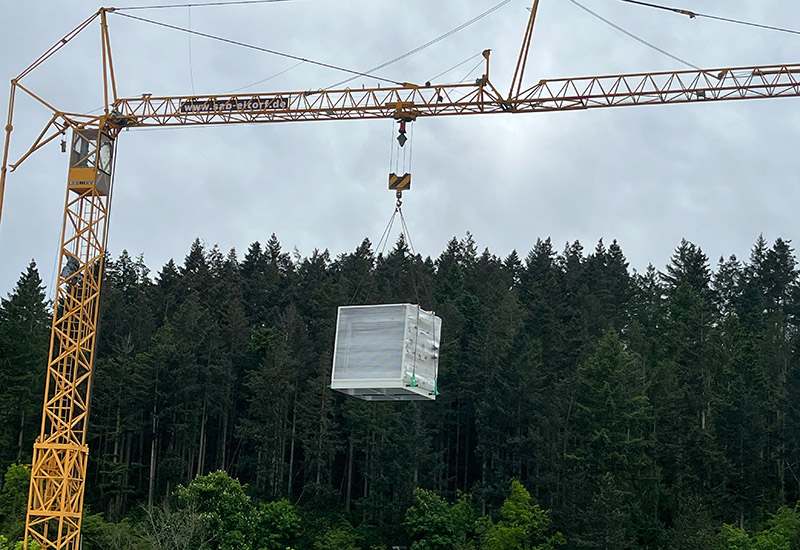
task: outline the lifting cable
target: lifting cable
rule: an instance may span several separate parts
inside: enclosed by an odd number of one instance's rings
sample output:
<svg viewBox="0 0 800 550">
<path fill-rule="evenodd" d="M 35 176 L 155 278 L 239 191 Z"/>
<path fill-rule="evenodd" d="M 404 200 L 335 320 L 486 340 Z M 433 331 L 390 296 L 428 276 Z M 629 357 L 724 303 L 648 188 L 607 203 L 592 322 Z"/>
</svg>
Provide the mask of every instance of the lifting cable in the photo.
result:
<svg viewBox="0 0 800 550">
<path fill-rule="evenodd" d="M 375 248 L 375 260 L 383 254 L 387 245 L 389 236 L 397 213 L 401 211 L 402 200 L 398 197 L 394 210 Z M 365 269 L 357 285 L 353 295 L 350 301 L 350 305 L 353 305 L 363 285 L 364 281 L 374 266 L 374 263 Z M 372 277 L 368 286 L 364 300 L 368 302 L 374 281 L 374 277 Z"/>
<path fill-rule="evenodd" d="M 414 265 L 417 261 L 417 254 L 412 242 L 408 226 L 402 210 L 402 190 L 396 189 L 396 202 L 388 222 L 375 248 L 375 259 L 384 255 L 395 220 L 399 214 L 401 226 L 401 234 L 408 246 L 410 253 L 410 262 L 411 278 L 417 303 L 420 303 L 420 293 Z M 404 150 L 402 165 L 404 171 L 406 168 L 406 151 L 408 151 L 408 168 L 410 172 L 410 164 L 413 151 L 413 123 L 408 141 L 408 148 L 400 147 Z M 350 305 L 354 304 L 362 287 L 374 264 L 365 269 L 357 285 L 350 301 Z M 400 156 L 399 149 L 396 158 L 393 152 L 397 146 L 393 138 L 390 153 L 390 167 L 396 164 L 395 169 L 400 165 Z M 374 278 L 372 276 L 363 301 L 368 301 L 374 282 Z M 427 289 L 423 278 L 422 281 L 423 290 L 427 293 Z M 394 133 L 394 124 L 391 129 Z"/>
<path fill-rule="evenodd" d="M 163 27 L 218 41 L 229 44 L 303 62 L 334 70 L 352 74 L 358 77 L 366 77 L 389 83 L 394 85 L 401 86 L 402 82 L 389 79 L 370 74 L 366 72 L 357 71 L 334 65 L 309 59 L 246 43 L 239 41 L 185 28 L 170 24 L 115 11 L 110 13 L 115 13 L 120 16 Z"/>
<path fill-rule="evenodd" d="M 365 71 L 367 74 L 379 70 L 404 59 L 437 43 L 468 27 L 509 3 L 512 0 L 501 0 L 501 1 L 482 13 L 474 17 L 468 21 L 433 39 L 397 57 Z M 353 80 L 358 76 L 354 76 L 325 88 L 328 89 L 334 89 Z"/>
<path fill-rule="evenodd" d="M 292 70 L 305 63 L 305 61 L 301 60 L 289 67 L 274 74 L 256 82 L 225 92 L 228 94 L 232 94 L 246 89 L 254 86 L 262 84 L 266 82 L 284 74 Z"/>
<path fill-rule="evenodd" d="M 182 8 L 220 6 L 225 6 L 251 4 L 255 4 L 279 2 L 291 1 L 293 0 L 233 0 L 229 1 L 223 1 L 196 3 L 159 5 L 151 6 L 137 6 L 116 8 L 116 11 L 144 10 L 153 9 Z"/>
<path fill-rule="evenodd" d="M 408 143 L 408 147 L 401 145 L 398 146 L 400 136 L 396 139 L 390 139 L 390 157 L 389 168 L 390 172 L 405 173 L 407 174 L 411 172 L 411 168 L 413 157 L 413 144 L 414 126 L 413 121 L 398 121 L 400 124 L 400 134 L 403 136 L 408 133 L 407 139 L 404 139 L 403 143 Z M 394 123 L 392 126 L 392 132 L 394 132 Z M 410 130 L 407 130 L 408 126 L 410 123 Z M 402 163 L 401 160 L 401 149 L 402 151 Z M 395 150 L 398 151 L 395 157 Z"/>
<path fill-rule="evenodd" d="M 191 8 L 196 7 L 210 7 L 240 5 L 270 3 L 292 1 L 294 0 L 232 0 L 234 1 L 218 2 L 190 3 L 186 4 L 172 4 L 149 6 L 137 6 L 118 8 L 114 11 L 141 10 L 152 9 L 189 8 L 189 27 L 191 30 Z M 307 61 L 301 60 L 290 67 L 256 82 L 234 89 L 224 92 L 227 94 L 232 94 L 263 83 L 273 79 L 292 70 Z M 191 74 L 191 34 L 190 37 L 190 75 L 192 79 L 192 89 L 194 94 L 194 89 L 193 74 Z"/>
<path fill-rule="evenodd" d="M 730 18 L 705 14 L 683 9 L 677 8 L 636 0 L 619 0 L 619 1 L 651 8 L 668 11 L 687 16 L 691 19 L 698 18 L 704 18 L 759 28 L 793 34 L 800 35 L 800 31 L 796 30 L 744 21 Z"/>
<path fill-rule="evenodd" d="M 576 0 L 568 0 L 575 5 L 613 28 L 629 37 L 654 50 L 678 62 L 688 66 L 696 70 L 702 70 L 701 68 L 670 53 L 663 49 L 641 38 L 619 26 L 595 12 L 580 3 Z"/>
<path fill-rule="evenodd" d="M 408 148 L 404 147 L 400 147 L 403 151 L 402 167 L 399 171 L 406 173 L 410 173 L 411 171 L 413 156 L 413 146 L 414 142 L 413 138 L 414 132 L 414 124 L 410 122 L 410 127 L 408 139 Z"/>
<path fill-rule="evenodd" d="M 366 77 L 401 86 L 402 82 L 376 76 L 372 73 L 404 59 L 437 43 L 468 27 L 509 3 L 512 0 L 502 0 L 487 10 L 445 33 L 401 55 L 365 71 L 357 71 L 284 53 L 229 39 L 169 24 L 127 14 L 121 12 L 126 11 L 152 9 L 183 8 L 253 4 L 291 1 L 293 0 L 236 0 L 228 2 L 211 2 L 180 4 L 169 4 L 153 6 L 137 6 L 117 8 L 112 12 L 125 17 L 187 33 L 291 59 L 298 60 L 297 64 L 265 79 L 230 92 L 231 93 L 259 84 L 285 73 L 303 63 L 308 63 L 352 74 L 352 76 L 325 89 L 336 88 L 360 77 Z M 436 76 L 438 77 L 467 62 L 467 60 Z"/>
<path fill-rule="evenodd" d="M 401 205 L 400 196 L 385 228 L 375 247 L 375 254 L 374 258 L 376 261 L 378 257 L 384 253 L 395 218 Z M 375 260 L 365 268 L 355 289 L 349 305 L 354 305 L 360 291 L 367 277 L 375 266 Z M 374 281 L 374 277 L 372 277 L 367 288 L 363 301 L 368 303 Z M 390 168 L 394 163 L 394 152 L 395 146 L 394 139 L 390 139 Z M 392 133 L 392 137 L 394 134 L 394 123 L 390 126 Z"/>
<path fill-rule="evenodd" d="M 397 211 L 400 215 L 401 224 L 404 236 L 408 244 L 411 255 L 410 260 L 411 280 L 413 285 L 417 304 L 420 305 L 420 290 L 417 281 L 418 277 L 423 291 L 427 296 L 428 291 L 424 276 L 420 269 L 419 277 L 415 276 L 415 264 L 424 265 L 420 257 L 418 260 L 418 255 L 414 247 L 406 221 L 402 211 L 400 197 L 397 202 L 398 202 Z"/>
<path fill-rule="evenodd" d="M 192 93 L 192 95 L 196 95 L 195 89 L 193 69 L 192 52 L 192 36 L 193 35 L 189 34 L 189 46 L 188 51 L 189 71 Z M 191 11 L 191 7 L 189 7 L 188 12 L 188 21 L 190 30 L 192 26 Z"/>
<path fill-rule="evenodd" d="M 467 63 L 472 60 L 482 55 L 482 51 L 472 56 L 457 64 L 429 79 L 426 81 L 432 82 L 451 71 L 456 69 Z"/>
<path fill-rule="evenodd" d="M 465 76 L 459 81 L 459 85 L 460 84 L 464 82 L 484 63 L 481 59 Z"/>
<path fill-rule="evenodd" d="M 418 305 L 420 301 L 420 294 L 417 279 L 414 274 L 414 265 L 417 260 L 417 254 L 414 248 L 410 235 L 409 229 L 402 210 L 402 192 L 398 191 L 396 195 L 397 197 L 394 209 L 383 233 L 376 246 L 376 259 L 384 254 L 395 219 L 399 213 L 402 231 L 401 233 L 408 245 L 410 253 L 411 278 L 417 303 Z M 369 271 L 369 267 L 361 277 L 351 301 L 351 306 L 358 294 Z M 370 282 L 365 299 L 368 301 L 374 281 L 374 276 Z M 428 292 L 423 278 L 422 283 L 423 291 Z"/>
</svg>

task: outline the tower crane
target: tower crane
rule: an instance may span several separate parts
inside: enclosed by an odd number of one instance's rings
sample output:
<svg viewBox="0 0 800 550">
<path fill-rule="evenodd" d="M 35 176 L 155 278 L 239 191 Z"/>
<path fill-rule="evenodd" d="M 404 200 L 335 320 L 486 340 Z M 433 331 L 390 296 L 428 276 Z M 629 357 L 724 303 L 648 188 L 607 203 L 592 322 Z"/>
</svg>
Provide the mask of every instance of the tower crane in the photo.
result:
<svg viewBox="0 0 800 550">
<path fill-rule="evenodd" d="M 6 176 L 37 150 L 70 131 L 69 163 L 41 429 L 34 445 L 26 523 L 26 542 L 33 539 L 45 550 L 75 550 L 79 548 L 88 454 L 87 428 L 113 168 L 118 137 L 124 128 L 141 128 L 363 119 L 393 119 L 404 122 L 434 116 L 538 113 L 639 105 L 657 105 L 800 96 L 800 64 L 789 64 L 665 72 L 654 72 L 541 80 L 528 87 L 522 84 L 539 0 L 534 0 L 509 92 L 503 95 L 489 78 L 490 50 L 484 51 L 485 67 L 483 75 L 474 82 L 444 85 L 406 83 L 390 87 L 242 94 L 120 97 L 117 93 L 107 17 L 115 8 L 101 8 L 63 38 L 12 81 L 0 182 L 0 214 Z M 22 79 L 96 20 L 100 22 L 104 103 L 101 114 L 74 113 L 59 110 L 25 86 Z M 52 117 L 27 151 L 14 163 L 9 162 L 9 143 L 13 128 L 15 93 L 25 93 L 51 111 Z"/>
</svg>

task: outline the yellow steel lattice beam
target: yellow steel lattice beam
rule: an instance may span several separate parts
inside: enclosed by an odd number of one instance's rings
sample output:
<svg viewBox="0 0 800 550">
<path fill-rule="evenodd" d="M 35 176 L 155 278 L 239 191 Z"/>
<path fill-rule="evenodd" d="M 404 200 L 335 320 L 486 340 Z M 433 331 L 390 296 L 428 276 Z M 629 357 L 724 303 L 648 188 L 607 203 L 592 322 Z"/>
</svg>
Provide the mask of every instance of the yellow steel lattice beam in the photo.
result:
<svg viewBox="0 0 800 550">
<path fill-rule="evenodd" d="M 86 436 L 104 249 L 106 240 L 113 145 L 113 138 L 97 129 L 74 131 L 62 231 L 58 284 L 56 294 L 41 431 L 35 444 L 26 525 L 26 539 L 34 540 L 45 550 L 78 550 L 88 451 Z"/>
</svg>

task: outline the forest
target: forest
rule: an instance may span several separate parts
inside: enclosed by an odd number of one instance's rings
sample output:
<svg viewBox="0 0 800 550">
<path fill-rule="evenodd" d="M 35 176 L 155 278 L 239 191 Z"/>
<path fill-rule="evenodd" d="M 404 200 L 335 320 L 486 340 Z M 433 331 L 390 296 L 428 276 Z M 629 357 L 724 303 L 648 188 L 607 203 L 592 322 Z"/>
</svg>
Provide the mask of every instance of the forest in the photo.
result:
<svg viewBox="0 0 800 550">
<path fill-rule="evenodd" d="M 577 241 L 558 248 L 548 239 L 538 239 L 526 255 L 495 256 L 468 234 L 451 240 L 437 259 L 414 254 L 402 234 L 389 251 L 376 252 L 370 240 L 338 257 L 317 249 L 308 257 L 285 251 L 276 236 L 250 245 L 243 257 L 195 239 L 182 262 L 169 261 L 156 272 L 128 252 L 106 257 L 90 420 L 90 456 L 83 530 L 85 549 L 353 550 L 366 549 L 652 549 L 787 550 L 800 548 L 800 331 L 800 273 L 790 241 L 757 239 L 748 258 L 709 259 L 698 245 L 682 240 L 662 268 L 631 269 L 617 241 L 586 249 Z M 411 303 L 436 312 L 443 322 L 437 399 L 430 402 L 364 402 L 328 389 L 338 305 Z M 23 533 L 32 445 L 39 432 L 52 309 L 34 261 L 0 303 L 0 549 L 17 548 Z"/>
</svg>

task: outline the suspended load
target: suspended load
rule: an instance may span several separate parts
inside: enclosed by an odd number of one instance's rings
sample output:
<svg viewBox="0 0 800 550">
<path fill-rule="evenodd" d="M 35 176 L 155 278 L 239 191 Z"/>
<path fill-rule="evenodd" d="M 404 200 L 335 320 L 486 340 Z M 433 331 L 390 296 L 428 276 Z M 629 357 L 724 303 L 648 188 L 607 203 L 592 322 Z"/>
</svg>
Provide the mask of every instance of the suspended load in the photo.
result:
<svg viewBox="0 0 800 550">
<path fill-rule="evenodd" d="M 337 324 L 333 360 L 331 388 L 364 400 L 433 400 L 438 393 L 437 383 L 441 322 L 439 317 L 412 304 L 392 304 L 385 305 L 342 306 L 338 308 Z"/>
</svg>

